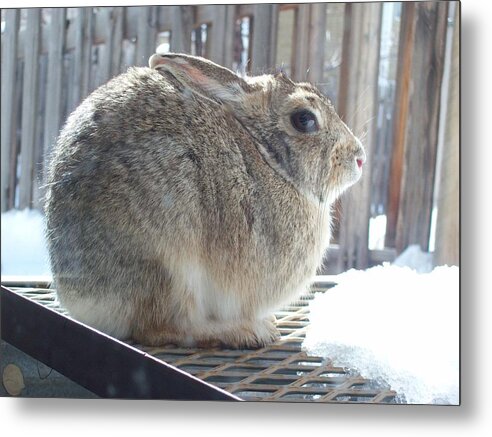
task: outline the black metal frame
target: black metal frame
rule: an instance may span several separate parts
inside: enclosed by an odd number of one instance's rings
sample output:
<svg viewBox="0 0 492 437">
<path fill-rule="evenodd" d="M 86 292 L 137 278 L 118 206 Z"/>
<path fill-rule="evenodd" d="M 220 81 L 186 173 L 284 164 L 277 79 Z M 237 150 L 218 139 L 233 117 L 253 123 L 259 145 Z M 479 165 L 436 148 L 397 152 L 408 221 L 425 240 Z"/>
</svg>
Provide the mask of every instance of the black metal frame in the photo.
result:
<svg viewBox="0 0 492 437">
<path fill-rule="evenodd" d="M 0 294 L 1 338 L 8 343 L 50 367 L 99 396 L 105 398 L 136 399 L 203 400 L 229 400 L 240 401 L 241 399 L 131 346 L 115 339 L 18 294 L 2 285 Z"/>
</svg>

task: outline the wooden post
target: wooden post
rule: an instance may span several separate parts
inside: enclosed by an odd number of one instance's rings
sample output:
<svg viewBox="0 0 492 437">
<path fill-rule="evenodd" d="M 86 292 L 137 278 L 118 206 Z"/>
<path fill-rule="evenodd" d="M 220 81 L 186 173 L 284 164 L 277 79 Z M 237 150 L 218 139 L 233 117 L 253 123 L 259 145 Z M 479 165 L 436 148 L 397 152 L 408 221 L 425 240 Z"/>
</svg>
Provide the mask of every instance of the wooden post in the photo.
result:
<svg viewBox="0 0 492 437">
<path fill-rule="evenodd" d="M 34 166 L 34 152 L 36 133 L 36 118 L 38 98 L 38 60 L 40 40 L 40 27 L 41 9 L 37 8 L 27 9 L 26 30 L 24 44 L 25 45 L 24 56 L 25 61 L 23 83 L 22 114 L 21 153 L 21 170 L 19 184 L 19 209 L 31 207 L 32 197 L 32 182 Z"/>
<path fill-rule="evenodd" d="M 214 5 L 215 10 L 214 19 L 211 28 L 211 35 L 207 36 L 212 39 L 211 46 L 211 50 L 210 59 L 219 64 L 231 68 L 233 60 L 233 48 L 234 28 L 236 12 L 236 5 Z"/>
<path fill-rule="evenodd" d="M 308 52 L 307 48 L 309 44 L 310 6 L 309 4 L 299 4 L 296 10 L 294 44 L 294 59 L 292 75 L 295 81 L 305 81 L 307 78 L 309 68 L 308 63 Z"/>
<path fill-rule="evenodd" d="M 295 80 L 300 81 L 309 81 L 314 83 L 322 81 L 324 72 L 324 56 L 326 37 L 326 4 L 321 3 L 315 4 L 301 4 L 297 6 L 296 10 L 294 38 L 294 51 L 292 75 Z"/>
<path fill-rule="evenodd" d="M 123 23 L 124 7 L 106 7 L 101 9 L 99 20 L 103 22 L 105 31 L 104 44 L 98 67 L 98 85 L 102 85 L 120 72 L 123 32 Z M 144 32 L 143 39 L 148 39 L 148 32 Z"/>
<path fill-rule="evenodd" d="M 211 52 L 209 55 L 209 59 L 223 66 L 224 61 L 225 49 L 225 35 L 227 23 L 226 22 L 226 18 L 227 14 L 226 5 L 214 5 L 214 19 L 209 28 L 210 32 L 207 37 L 211 39 Z"/>
<path fill-rule="evenodd" d="M 311 11 L 309 43 L 307 50 L 309 54 L 309 67 L 308 80 L 314 83 L 323 81 L 324 67 L 324 56 L 326 36 L 326 3 L 316 3 L 311 5 Z"/>
<path fill-rule="evenodd" d="M 8 209 L 9 200 L 14 196 L 14 187 L 8 182 L 11 178 L 10 169 L 12 160 L 16 160 L 15 152 L 16 134 L 15 130 L 16 124 L 16 104 L 15 99 L 17 58 L 18 48 L 18 36 L 20 13 L 20 9 L 9 9 L 5 11 L 5 30 L 2 36 L 1 67 L 2 80 L 1 81 L 1 193 L 1 211 L 4 212 Z"/>
<path fill-rule="evenodd" d="M 172 9 L 173 13 L 173 17 L 171 33 L 171 52 L 191 53 L 191 35 L 193 27 L 194 6 L 173 6 Z"/>
<path fill-rule="evenodd" d="M 44 121 L 43 155 L 46 159 L 57 136 L 62 122 L 62 103 L 61 99 L 63 78 L 64 48 L 66 21 L 66 8 L 51 8 L 51 21 L 49 39 L 48 72 L 47 80 L 45 116 Z"/>
<path fill-rule="evenodd" d="M 402 7 L 398 53 L 397 80 L 395 99 L 393 138 L 393 146 L 389 179 L 387 209 L 387 226 L 385 238 L 385 247 L 395 247 L 396 239 L 396 230 L 400 200 L 401 184 L 401 179 L 404 157 L 405 127 L 407 122 L 410 80 L 411 80 L 411 68 L 413 52 L 413 46 L 415 31 L 415 26 L 416 2 L 402 3 Z"/>
<path fill-rule="evenodd" d="M 111 36 L 112 40 L 112 48 L 110 69 L 109 74 L 110 78 L 118 75 L 121 71 L 122 46 L 123 40 L 123 24 L 125 11 L 125 7 L 114 7 L 112 13 L 112 28 L 113 32 Z"/>
<path fill-rule="evenodd" d="M 252 49 L 252 70 L 254 74 L 260 74 L 275 66 L 276 52 L 276 46 L 278 26 L 278 13 L 279 9 L 278 4 L 256 4 L 254 7 L 253 28 Z"/>
<path fill-rule="evenodd" d="M 348 9 L 345 19 L 349 21 L 350 31 L 343 36 L 350 39 L 344 42 L 344 46 L 347 50 L 343 55 L 348 77 L 343 83 L 347 88 L 344 93 L 339 94 L 346 99 L 341 105 L 345 108 L 343 114 L 344 120 L 357 136 L 362 139 L 368 159 L 368 163 L 364 166 L 362 179 L 345 193 L 341 200 L 342 214 L 342 220 L 340 226 L 339 244 L 340 248 L 337 264 L 338 271 L 343 271 L 349 268 L 367 269 L 369 263 L 368 238 L 370 211 L 371 161 L 377 121 L 377 89 L 379 65 L 380 32 L 382 8 L 381 3 L 354 3 Z"/>
<path fill-rule="evenodd" d="M 70 86 L 71 90 L 68 112 L 70 113 L 87 95 L 89 91 L 91 64 L 91 53 L 93 29 L 92 16 L 92 8 L 83 7 L 85 8 L 78 8 L 74 24 L 75 32 L 74 65 L 74 69 Z"/>
<path fill-rule="evenodd" d="M 410 244 L 419 244 L 422 250 L 428 251 L 436 159 L 440 100 L 447 18 L 448 2 L 416 2 L 413 16 L 415 29 L 413 35 L 409 85 L 407 90 L 408 96 L 400 96 L 406 103 L 404 108 L 400 102 L 400 110 L 406 112 L 404 119 L 401 115 L 396 120 L 404 120 L 404 131 L 397 134 L 404 135 L 403 150 L 404 155 L 396 231 L 395 246 L 399 254 Z"/>
<path fill-rule="evenodd" d="M 224 38 L 224 50 L 223 65 L 228 68 L 232 68 L 233 64 L 234 37 L 234 32 L 237 13 L 237 5 L 226 5 L 226 26 Z"/>
<path fill-rule="evenodd" d="M 38 99 L 36 115 L 36 120 L 33 163 L 34 161 L 32 184 L 32 198 L 31 209 L 42 209 L 41 199 L 45 196 L 43 185 L 44 177 L 43 171 L 46 166 L 45 160 L 49 157 L 45 153 L 44 147 L 45 123 L 48 116 L 46 112 L 48 75 L 49 71 L 49 58 L 48 54 L 40 53 L 38 63 L 39 67 L 38 74 Z M 59 99 L 63 99 L 63 94 L 62 92 Z"/>
<path fill-rule="evenodd" d="M 107 82 L 111 73 L 111 66 L 113 47 L 114 23 L 112 17 L 112 8 L 108 7 L 103 7 L 98 12 L 98 21 L 102 21 L 105 33 L 104 38 L 104 45 L 99 45 L 98 49 L 100 54 L 98 58 L 97 73 L 97 87 Z"/>
<path fill-rule="evenodd" d="M 143 7 L 139 7 L 136 49 L 136 57 L 135 64 L 139 66 L 148 66 L 148 59 L 156 50 L 157 16 L 157 10 L 155 6 L 147 6 Z"/>
<path fill-rule="evenodd" d="M 460 208 L 459 201 L 459 139 L 460 135 L 459 128 L 459 92 L 460 48 L 459 44 L 460 22 L 460 5 L 457 1 L 454 16 L 454 23 L 451 56 L 451 67 L 449 85 L 449 91 L 445 124 L 444 143 L 440 179 L 440 187 L 438 199 L 438 211 L 434 260 L 434 265 L 459 265 L 459 212 Z"/>
</svg>

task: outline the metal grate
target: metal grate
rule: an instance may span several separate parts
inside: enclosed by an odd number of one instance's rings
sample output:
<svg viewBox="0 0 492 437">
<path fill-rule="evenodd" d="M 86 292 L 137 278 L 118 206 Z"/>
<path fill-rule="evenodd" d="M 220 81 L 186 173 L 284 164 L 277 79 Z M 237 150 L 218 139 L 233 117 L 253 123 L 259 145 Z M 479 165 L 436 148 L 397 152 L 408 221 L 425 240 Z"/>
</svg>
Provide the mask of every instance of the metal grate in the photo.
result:
<svg viewBox="0 0 492 437">
<path fill-rule="evenodd" d="M 131 342 L 127 342 L 132 346 L 205 381 L 248 401 L 316 402 L 343 403 L 397 403 L 397 393 L 383 383 L 365 379 L 342 368 L 333 366 L 329 360 L 320 357 L 308 356 L 300 349 L 309 324 L 308 313 L 308 305 L 315 292 L 325 291 L 335 284 L 328 282 L 318 282 L 305 297 L 276 313 L 277 326 L 281 334 L 281 339 L 273 345 L 255 350 L 237 350 L 178 348 L 172 345 L 161 347 L 148 347 Z M 14 291 L 67 316 L 66 311 L 57 304 L 55 290 L 42 288 L 9 287 Z"/>
</svg>

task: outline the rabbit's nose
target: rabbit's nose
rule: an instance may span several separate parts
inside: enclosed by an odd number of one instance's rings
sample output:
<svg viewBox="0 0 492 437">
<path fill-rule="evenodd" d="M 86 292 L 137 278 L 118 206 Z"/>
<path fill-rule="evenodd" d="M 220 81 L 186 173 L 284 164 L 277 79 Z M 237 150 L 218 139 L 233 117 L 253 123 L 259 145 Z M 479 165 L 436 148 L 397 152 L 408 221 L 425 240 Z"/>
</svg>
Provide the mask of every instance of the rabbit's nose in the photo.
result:
<svg viewBox="0 0 492 437">
<path fill-rule="evenodd" d="M 361 142 L 358 138 L 355 138 L 356 145 L 356 149 L 354 154 L 355 158 L 358 168 L 361 168 L 364 163 L 366 162 L 367 158 L 364 148 Z"/>
</svg>

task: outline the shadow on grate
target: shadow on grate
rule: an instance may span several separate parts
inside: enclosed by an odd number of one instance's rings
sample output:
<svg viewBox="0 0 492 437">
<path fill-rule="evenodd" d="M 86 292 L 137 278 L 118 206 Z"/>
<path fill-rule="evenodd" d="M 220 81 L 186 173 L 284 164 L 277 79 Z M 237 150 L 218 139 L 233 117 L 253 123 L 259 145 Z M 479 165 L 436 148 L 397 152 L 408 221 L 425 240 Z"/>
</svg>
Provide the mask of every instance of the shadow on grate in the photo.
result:
<svg viewBox="0 0 492 437">
<path fill-rule="evenodd" d="M 178 348 L 171 345 L 162 347 L 147 347 L 130 342 L 129 344 L 154 357 L 248 401 L 313 402 L 342 403 L 396 403 L 396 393 L 382 382 L 364 379 L 339 367 L 334 367 L 329 360 L 319 357 L 307 356 L 301 347 L 309 324 L 308 305 L 315 292 L 325 291 L 335 284 L 327 282 L 313 285 L 312 291 L 296 302 L 276 313 L 277 325 L 282 338 L 273 345 L 256 350 L 237 350 Z M 55 292 L 48 288 L 12 288 L 18 293 L 66 315 L 65 311 L 57 304 Z"/>
</svg>

